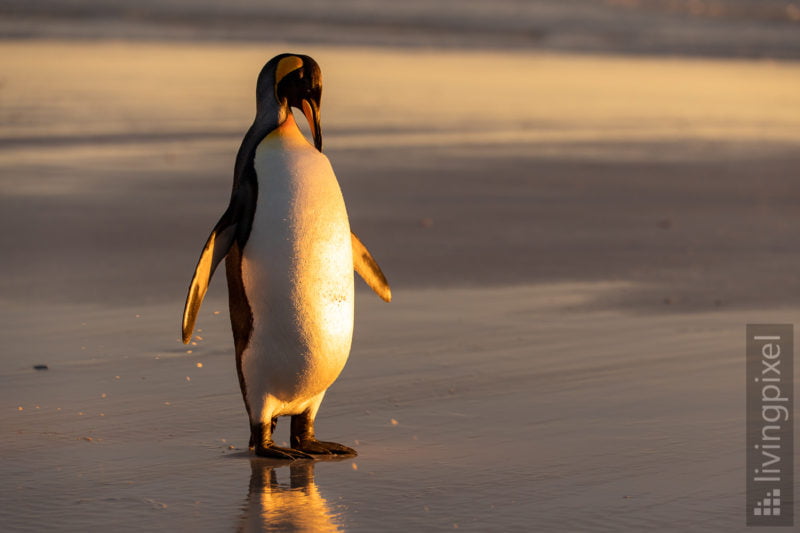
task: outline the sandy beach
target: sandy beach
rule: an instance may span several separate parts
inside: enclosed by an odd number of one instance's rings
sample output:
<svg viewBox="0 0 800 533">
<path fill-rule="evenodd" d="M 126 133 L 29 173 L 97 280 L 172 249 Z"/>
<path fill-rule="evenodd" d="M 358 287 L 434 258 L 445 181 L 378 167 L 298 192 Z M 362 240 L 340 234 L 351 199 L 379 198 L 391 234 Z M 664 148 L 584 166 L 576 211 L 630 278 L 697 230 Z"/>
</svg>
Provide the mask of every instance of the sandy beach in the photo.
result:
<svg viewBox="0 0 800 533">
<path fill-rule="evenodd" d="M 153 530 L 242 531 L 441 531 L 744 531 L 744 336 L 747 323 L 794 323 L 798 319 L 800 191 L 800 62 L 762 50 L 748 53 L 676 55 L 666 44 L 655 54 L 550 46 L 417 46 L 282 39 L 267 42 L 153 38 L 126 19 L 121 22 L 134 36 L 113 39 L 99 31 L 81 39 L 57 29 L 84 27 L 62 17 L 20 37 L 0 24 L 0 222 L 0 339 L 0 523 L 9 531 Z M 353 228 L 370 248 L 392 283 L 394 301 L 388 306 L 357 281 L 356 330 L 349 364 L 326 398 L 316 423 L 319 436 L 358 448 L 359 456 L 338 461 L 282 463 L 253 458 L 247 450 L 248 428 L 236 376 L 223 275 L 213 281 L 191 346 L 180 343 L 179 328 L 186 288 L 204 238 L 227 204 L 235 150 L 252 118 L 255 77 L 266 59 L 287 49 L 315 56 L 325 74 L 322 119 L 325 147 L 344 192 Z M 279 423 L 277 441 L 288 441 L 288 423 Z M 453 35 L 470 29 L 468 11 Z M 45 20 L 28 12 L 20 20 Z"/>
<path fill-rule="evenodd" d="M 62 316 L 61 323 L 89 333 L 50 339 L 50 346 L 76 355 L 42 373 L 24 368 L 4 373 L 3 521 L 12 530 L 76 530 L 102 523 L 123 531 L 190 528 L 210 531 L 308 528 L 312 530 L 493 529 L 557 531 L 580 530 L 742 530 L 743 370 L 741 326 L 747 322 L 793 320 L 797 311 L 740 311 L 638 316 L 615 310 L 586 310 L 623 286 L 613 284 L 562 284 L 494 289 L 407 290 L 394 306 L 386 306 L 365 294 L 360 299 L 355 347 L 346 371 L 330 392 L 318 421 L 318 432 L 359 448 L 358 458 L 289 467 L 251 458 L 246 450 L 248 434 L 228 344 L 227 316 L 213 314 L 213 301 L 201 318 L 203 340 L 187 355 L 178 343 L 168 317 L 178 306 L 138 307 L 139 315 L 103 309 L 73 311 L 74 323 Z M 285 423 L 277 438 L 287 439 Z"/>
</svg>

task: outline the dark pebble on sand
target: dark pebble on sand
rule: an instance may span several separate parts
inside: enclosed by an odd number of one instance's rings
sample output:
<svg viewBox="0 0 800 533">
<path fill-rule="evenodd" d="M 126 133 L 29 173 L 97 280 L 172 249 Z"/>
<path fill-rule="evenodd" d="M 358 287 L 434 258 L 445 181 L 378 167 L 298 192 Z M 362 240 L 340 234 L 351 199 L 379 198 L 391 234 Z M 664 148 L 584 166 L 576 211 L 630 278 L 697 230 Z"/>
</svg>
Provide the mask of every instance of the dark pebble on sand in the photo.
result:
<svg viewBox="0 0 800 533">
<path fill-rule="evenodd" d="M 657 222 L 657 227 L 663 230 L 667 230 L 671 228 L 672 226 L 672 221 L 669 219 L 662 219 Z"/>
<path fill-rule="evenodd" d="M 48 370 L 49 368 L 47 365 L 43 364 L 36 364 L 38 365 L 34 365 L 33 368 L 38 371 L 44 370 Z"/>
</svg>

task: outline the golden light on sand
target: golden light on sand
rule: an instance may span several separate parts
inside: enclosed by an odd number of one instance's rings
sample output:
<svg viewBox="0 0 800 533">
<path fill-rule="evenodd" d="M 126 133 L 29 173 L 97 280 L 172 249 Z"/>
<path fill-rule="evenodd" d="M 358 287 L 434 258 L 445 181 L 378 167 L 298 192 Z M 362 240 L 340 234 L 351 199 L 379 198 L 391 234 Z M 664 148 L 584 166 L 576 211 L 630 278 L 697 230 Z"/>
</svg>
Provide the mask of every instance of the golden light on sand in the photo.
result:
<svg viewBox="0 0 800 533">
<path fill-rule="evenodd" d="M 307 50 L 326 68 L 325 123 L 335 124 L 341 132 L 325 141 L 331 147 L 364 146 L 493 144 L 583 141 L 588 139 L 641 140 L 692 139 L 800 141 L 800 104 L 795 94 L 800 82 L 800 65 L 790 62 L 511 52 L 501 54 L 459 51 L 432 53 L 385 50 L 377 63 L 371 50 L 330 46 Z M 0 110 L 0 137 L 27 135 L 100 135 L 169 132 L 240 132 L 251 118 L 254 66 L 263 63 L 265 45 L 110 43 L 0 42 L 0 67 L 6 73 L 4 111 Z M 21 149 L 0 155 L 24 160 L 35 155 Z M 365 63 L 370 65 L 369 91 L 362 90 Z M 58 160 L 74 156 L 58 149 Z M 64 179 L 57 187 L 71 187 L 71 182 Z"/>
<path fill-rule="evenodd" d="M 370 82 L 373 92 L 358 101 L 345 98 L 358 76 L 358 52 L 342 58 L 331 51 L 331 89 L 328 93 L 329 112 L 340 122 L 362 125 L 373 119 L 398 128 L 425 124 L 416 130 L 425 136 L 417 141 L 407 133 L 397 134 L 404 143 L 456 144 L 496 138 L 498 143 L 511 141 L 530 142 L 552 138 L 561 140 L 599 138 L 607 131 L 616 137 L 640 139 L 692 138 L 800 140 L 800 103 L 795 97 L 800 81 L 800 66 L 792 62 L 639 57 L 511 52 L 501 55 L 486 53 L 418 54 L 388 53 Z M 398 95 L 388 106 L 385 95 Z M 374 144 L 381 139 L 372 136 Z"/>
</svg>

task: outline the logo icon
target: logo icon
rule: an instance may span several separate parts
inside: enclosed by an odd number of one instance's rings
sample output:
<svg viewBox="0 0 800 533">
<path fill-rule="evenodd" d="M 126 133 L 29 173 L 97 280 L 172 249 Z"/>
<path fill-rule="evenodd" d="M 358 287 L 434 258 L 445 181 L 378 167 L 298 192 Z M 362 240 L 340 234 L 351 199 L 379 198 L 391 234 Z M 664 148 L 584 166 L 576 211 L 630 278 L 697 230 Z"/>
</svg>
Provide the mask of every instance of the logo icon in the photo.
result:
<svg viewBox="0 0 800 533">
<path fill-rule="evenodd" d="M 753 516 L 780 516 L 780 507 L 781 503 L 780 496 L 780 489 L 776 488 L 766 492 L 766 496 L 761 501 L 757 501 L 753 510 Z"/>
</svg>

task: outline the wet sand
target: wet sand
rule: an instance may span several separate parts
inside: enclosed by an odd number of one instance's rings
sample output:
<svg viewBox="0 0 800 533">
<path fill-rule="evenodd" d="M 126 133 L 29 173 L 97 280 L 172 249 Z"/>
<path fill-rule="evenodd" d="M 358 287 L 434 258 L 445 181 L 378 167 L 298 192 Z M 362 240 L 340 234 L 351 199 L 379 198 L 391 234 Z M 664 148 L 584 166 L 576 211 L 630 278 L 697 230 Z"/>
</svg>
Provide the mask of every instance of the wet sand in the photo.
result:
<svg viewBox="0 0 800 533">
<path fill-rule="evenodd" d="M 389 307 L 364 294 L 359 302 L 356 341 L 349 365 L 327 397 L 318 421 L 318 434 L 357 447 L 360 456 L 342 461 L 288 467 L 251 459 L 246 449 L 248 434 L 229 348 L 227 319 L 212 299 L 201 318 L 203 340 L 187 355 L 179 345 L 169 318 L 177 306 L 140 307 L 140 316 L 104 309 L 64 309 L 59 323 L 73 331 L 36 341 L 40 349 L 74 353 L 75 358 L 39 372 L 21 368 L 3 374 L 3 523 L 13 530 L 76 530 L 103 523 L 120 530 L 184 529 L 257 531 L 264 523 L 279 531 L 307 525 L 315 530 L 510 529 L 550 531 L 671 529 L 742 530 L 743 373 L 742 332 L 745 322 L 795 321 L 798 310 L 722 312 L 636 316 L 618 311 L 589 311 L 593 303 L 623 287 L 615 284 L 565 284 L 494 289 L 407 290 Z M 279 424 L 277 439 L 287 439 L 286 422 Z"/>
<path fill-rule="evenodd" d="M 236 380 L 222 278 L 219 274 L 202 311 L 194 346 L 182 346 L 178 331 L 185 290 L 201 244 L 226 204 L 233 156 L 252 113 L 252 83 L 261 64 L 285 45 L 199 43 L 8 41 L 1 43 L 0 170 L 1 270 L 0 445 L 0 521 L 11 530 L 77 530 L 101 524 L 118 530 L 193 529 L 436 530 L 744 530 L 744 324 L 751 322 L 794 322 L 798 314 L 797 238 L 800 111 L 796 98 L 800 66 L 791 62 L 597 56 L 567 54 L 434 51 L 307 46 L 326 72 L 323 117 L 326 150 L 340 179 L 354 227 L 392 280 L 396 301 L 386 306 L 360 285 L 354 348 L 347 368 L 327 396 L 318 419 L 318 434 L 358 448 L 357 459 L 285 467 L 248 457 L 246 419 Z"/>
</svg>

